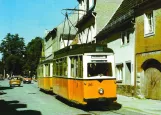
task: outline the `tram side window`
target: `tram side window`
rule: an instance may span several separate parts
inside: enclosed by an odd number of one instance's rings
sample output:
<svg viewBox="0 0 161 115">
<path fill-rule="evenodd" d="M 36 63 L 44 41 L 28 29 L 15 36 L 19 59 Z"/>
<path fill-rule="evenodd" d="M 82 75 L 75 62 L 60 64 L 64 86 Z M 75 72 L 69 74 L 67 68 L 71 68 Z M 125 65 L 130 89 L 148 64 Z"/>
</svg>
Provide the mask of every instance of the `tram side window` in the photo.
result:
<svg viewBox="0 0 161 115">
<path fill-rule="evenodd" d="M 56 69 L 56 75 L 59 75 L 60 77 L 60 61 L 58 60 L 56 60 L 56 66 L 55 71 Z"/>
<path fill-rule="evenodd" d="M 45 77 L 47 77 L 49 73 L 48 74 L 49 70 L 48 72 L 49 68 L 48 66 L 50 65 L 46 64 L 45 64 Z"/>
<path fill-rule="evenodd" d="M 66 76 L 67 78 L 67 58 L 64 58 L 62 61 L 62 76 Z"/>
<path fill-rule="evenodd" d="M 76 77 L 76 69 L 75 62 L 76 58 L 75 60 L 76 57 L 71 57 L 71 77 Z"/>
<path fill-rule="evenodd" d="M 82 56 L 79 56 L 78 59 L 78 70 L 77 74 L 78 72 L 78 77 L 81 78 L 83 78 L 83 63 Z"/>
<path fill-rule="evenodd" d="M 87 67 L 88 74 L 88 77 L 99 76 L 112 76 L 112 64 L 110 63 L 88 63 L 87 65 L 88 69 Z"/>
<path fill-rule="evenodd" d="M 58 59 L 60 60 L 56 60 L 57 68 L 57 75 L 59 76 L 63 76 L 63 71 L 62 70 L 63 66 L 63 62 L 62 59 Z"/>
<path fill-rule="evenodd" d="M 53 63 L 53 75 L 57 75 L 57 62 L 55 60 Z"/>
<path fill-rule="evenodd" d="M 63 74 L 62 67 L 63 69 L 62 65 L 63 67 L 63 62 L 61 58 L 59 61 L 59 75 L 62 76 Z"/>
<path fill-rule="evenodd" d="M 83 69 L 82 56 L 75 56 L 70 58 L 71 60 L 71 77 L 75 77 L 82 78 L 83 74 Z"/>
<path fill-rule="evenodd" d="M 54 75 L 63 76 L 63 77 L 66 76 L 67 78 L 67 58 L 62 58 L 64 59 L 55 60 L 53 64 L 53 73 Z"/>
</svg>

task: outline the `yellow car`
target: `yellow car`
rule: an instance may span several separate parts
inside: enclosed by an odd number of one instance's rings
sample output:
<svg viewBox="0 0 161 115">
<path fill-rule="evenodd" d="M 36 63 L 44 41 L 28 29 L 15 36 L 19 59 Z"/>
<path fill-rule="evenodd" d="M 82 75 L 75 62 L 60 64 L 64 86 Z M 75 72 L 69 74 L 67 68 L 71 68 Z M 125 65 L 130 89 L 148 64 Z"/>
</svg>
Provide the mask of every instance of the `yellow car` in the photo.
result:
<svg viewBox="0 0 161 115">
<path fill-rule="evenodd" d="M 23 81 L 23 83 L 31 83 L 32 82 L 32 78 L 28 76 L 24 76 Z"/>
<path fill-rule="evenodd" d="M 18 85 L 16 86 L 20 86 L 22 81 L 21 82 L 21 78 L 19 77 L 12 77 L 9 82 L 10 87 Z"/>
</svg>

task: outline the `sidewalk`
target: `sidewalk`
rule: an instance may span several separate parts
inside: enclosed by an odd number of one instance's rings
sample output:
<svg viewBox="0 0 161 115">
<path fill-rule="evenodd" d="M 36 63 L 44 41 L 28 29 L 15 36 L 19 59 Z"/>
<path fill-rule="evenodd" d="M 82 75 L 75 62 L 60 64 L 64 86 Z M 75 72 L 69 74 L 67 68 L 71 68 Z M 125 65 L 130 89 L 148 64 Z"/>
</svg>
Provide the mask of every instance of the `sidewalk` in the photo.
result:
<svg viewBox="0 0 161 115">
<path fill-rule="evenodd" d="M 129 97 L 121 95 L 117 95 L 117 102 L 122 105 L 122 108 L 128 109 L 130 110 L 137 111 L 141 113 L 143 113 L 147 115 L 161 115 L 161 101 L 159 100 L 144 99 L 140 99 L 133 97 Z"/>
</svg>

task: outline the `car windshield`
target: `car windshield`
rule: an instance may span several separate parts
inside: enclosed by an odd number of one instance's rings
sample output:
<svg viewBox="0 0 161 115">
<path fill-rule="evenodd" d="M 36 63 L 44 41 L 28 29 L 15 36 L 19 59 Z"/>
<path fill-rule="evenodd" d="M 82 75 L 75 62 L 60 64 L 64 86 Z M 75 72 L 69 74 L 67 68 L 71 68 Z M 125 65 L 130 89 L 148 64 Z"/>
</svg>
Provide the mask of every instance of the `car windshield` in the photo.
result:
<svg viewBox="0 0 161 115">
<path fill-rule="evenodd" d="M 32 77 L 27 76 L 24 76 L 24 78 L 30 78 Z"/>
<path fill-rule="evenodd" d="M 19 80 L 21 79 L 17 77 L 13 77 L 12 80 Z"/>
<path fill-rule="evenodd" d="M 112 76 L 112 71 L 111 67 L 112 69 L 111 63 L 89 63 L 87 64 L 88 70 L 87 68 L 88 76 L 88 77 L 97 76 Z"/>
</svg>

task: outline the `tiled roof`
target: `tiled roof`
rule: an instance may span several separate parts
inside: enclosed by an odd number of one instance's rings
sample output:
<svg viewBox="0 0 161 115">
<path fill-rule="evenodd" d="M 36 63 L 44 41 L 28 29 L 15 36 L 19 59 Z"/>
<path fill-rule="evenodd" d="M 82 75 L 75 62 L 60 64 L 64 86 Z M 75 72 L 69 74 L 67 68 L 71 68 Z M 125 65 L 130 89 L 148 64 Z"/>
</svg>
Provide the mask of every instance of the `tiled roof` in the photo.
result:
<svg viewBox="0 0 161 115">
<path fill-rule="evenodd" d="M 132 17 L 134 13 L 133 8 L 138 2 L 138 0 L 124 0 L 118 9 L 113 16 L 109 22 L 101 32 L 97 34 L 99 35 L 96 36 L 96 38 L 98 38 L 106 33 L 108 33 L 106 32 L 112 29 L 114 29 L 115 26 L 122 23 L 124 21 Z"/>
<path fill-rule="evenodd" d="M 145 8 L 151 7 L 152 6 L 156 6 L 154 7 L 159 6 L 159 8 L 160 8 L 159 4 L 160 6 L 161 0 L 137 0 L 138 2 L 138 3 L 134 8 L 136 11 L 137 9 L 141 10 Z"/>
<path fill-rule="evenodd" d="M 136 4 L 136 0 L 124 0 L 116 12 L 112 18 L 109 23 L 111 23 L 116 20 L 119 19 L 117 18 L 123 16 L 128 13 L 131 8 Z"/>
<path fill-rule="evenodd" d="M 123 25 L 123 24 L 127 22 L 127 20 L 131 20 L 134 16 L 134 10 L 137 8 L 143 7 L 143 6 L 148 4 L 150 5 L 156 2 L 156 3 L 161 0 L 124 0 L 118 9 L 113 16 L 109 22 L 102 31 L 101 31 L 94 37 L 98 38 L 102 37 L 108 34 L 108 32 L 112 31 L 113 30 L 117 27 L 119 27 Z"/>
</svg>

